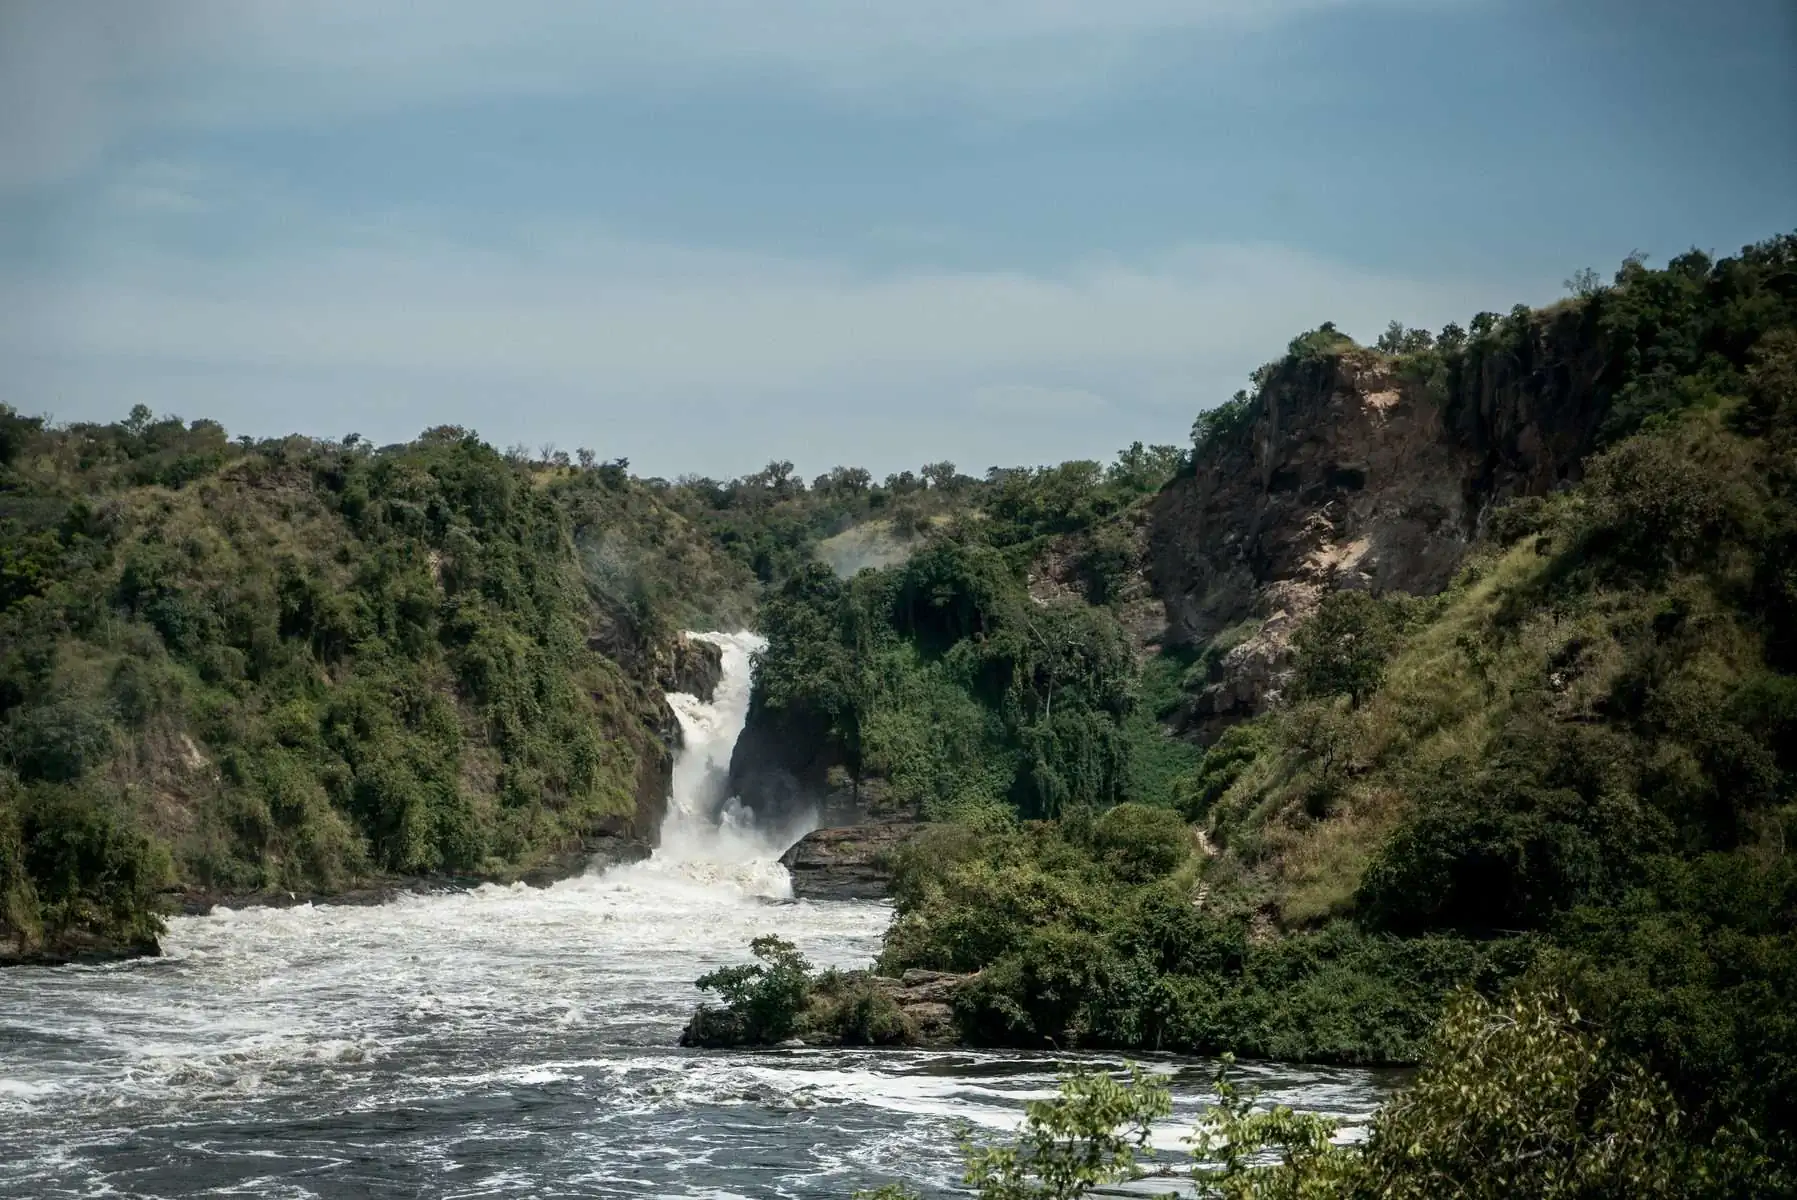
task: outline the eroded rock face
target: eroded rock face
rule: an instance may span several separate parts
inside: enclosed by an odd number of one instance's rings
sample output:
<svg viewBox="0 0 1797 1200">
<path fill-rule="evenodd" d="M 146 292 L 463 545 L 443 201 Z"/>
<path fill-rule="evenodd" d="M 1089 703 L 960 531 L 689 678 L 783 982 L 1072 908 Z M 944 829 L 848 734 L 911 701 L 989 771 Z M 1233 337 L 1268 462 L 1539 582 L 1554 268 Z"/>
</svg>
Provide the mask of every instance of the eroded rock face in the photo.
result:
<svg viewBox="0 0 1797 1200">
<path fill-rule="evenodd" d="M 665 654 L 657 663 L 657 682 L 664 692 L 680 692 L 693 695 L 708 703 L 712 700 L 723 673 L 721 648 L 713 643 L 690 638 L 682 634 L 666 649 Z"/>
<path fill-rule="evenodd" d="M 872 983 L 895 1001 L 903 1014 L 914 1045 L 939 1047 L 959 1044 L 961 1040 L 953 1006 L 956 991 L 973 976 L 944 972 L 910 969 L 897 979 L 884 976 L 871 976 Z"/>
<path fill-rule="evenodd" d="M 878 899 L 890 895 L 892 882 L 890 856 L 925 827 L 911 821 L 820 829 L 812 832 L 786 851 L 780 861 L 791 874 L 794 897 L 816 899 Z"/>
<path fill-rule="evenodd" d="M 1174 480 L 1152 505 L 1147 539 L 1150 575 L 1166 611 L 1170 643 L 1213 647 L 1210 683 L 1190 703 L 1183 722 L 1205 739 L 1276 701 L 1289 675 L 1292 632 L 1328 591 L 1345 588 L 1431 594 L 1447 585 L 1494 503 L 1513 496 L 1545 493 L 1574 479 L 1605 411 L 1598 375 L 1602 358 L 1581 331 L 1551 318 L 1541 322 L 1525 350 L 1483 357 L 1461 377 L 1430 387 L 1398 376 L 1390 358 L 1362 350 L 1287 362 L 1265 383 L 1250 426 L 1204 447 L 1193 475 Z"/>
</svg>

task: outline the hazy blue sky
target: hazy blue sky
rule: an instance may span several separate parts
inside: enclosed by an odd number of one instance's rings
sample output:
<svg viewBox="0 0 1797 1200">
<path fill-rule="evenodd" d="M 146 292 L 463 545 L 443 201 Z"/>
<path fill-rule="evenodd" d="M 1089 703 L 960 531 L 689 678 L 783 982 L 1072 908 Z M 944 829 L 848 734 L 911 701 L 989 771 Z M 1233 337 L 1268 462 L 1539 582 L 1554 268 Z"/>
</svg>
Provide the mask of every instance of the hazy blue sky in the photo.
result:
<svg viewBox="0 0 1797 1200">
<path fill-rule="evenodd" d="M 785 456 L 809 473 L 849 461 L 883 472 L 946 456 L 968 468 L 1109 454 L 1130 440 L 1174 441 L 1295 333 L 1326 318 L 1369 340 L 1390 318 L 1430 325 L 1556 296 L 1566 275 L 1643 249 L 1657 262 L 1692 245 L 1723 252 L 1797 224 L 1797 3 L 1468 0 L 925 0 L 882 4 L 827 0 L 443 0 L 407 5 L 361 0 L 0 0 L 0 398 L 61 419 L 116 418 L 137 402 L 258 435 L 297 431 L 401 441 L 430 423 L 464 423 L 498 444 L 588 446 L 646 472 L 736 474 Z"/>
</svg>

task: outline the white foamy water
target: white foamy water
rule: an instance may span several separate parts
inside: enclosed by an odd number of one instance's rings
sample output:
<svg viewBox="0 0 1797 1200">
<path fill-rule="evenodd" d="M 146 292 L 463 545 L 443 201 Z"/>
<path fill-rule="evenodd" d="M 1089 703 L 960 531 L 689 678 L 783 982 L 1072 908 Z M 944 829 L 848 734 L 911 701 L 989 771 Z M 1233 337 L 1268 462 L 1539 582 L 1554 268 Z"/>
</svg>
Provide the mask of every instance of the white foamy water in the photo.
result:
<svg viewBox="0 0 1797 1200">
<path fill-rule="evenodd" d="M 711 704 L 675 697 L 685 737 L 660 851 L 648 861 L 539 888 L 486 886 L 461 894 L 401 898 L 382 906 L 246 910 L 170 920 L 164 958 L 98 967 L 0 970 L 0 1197 L 245 1197 L 838 1196 L 900 1176 L 943 1195 L 957 1177 L 956 1122 L 997 1129 L 1015 1124 L 1024 1099 L 1047 1095 L 1065 1058 L 1015 1053 L 805 1050 L 681 1051 L 674 1042 L 698 995 L 691 980 L 717 965 L 743 960 L 751 937 L 779 932 L 821 965 L 864 966 L 877 951 L 890 909 L 873 902 L 794 902 L 777 854 L 798 831 L 760 832 L 723 798 L 723 772 L 746 711 L 752 634 L 705 635 L 723 648 L 726 676 Z M 1363 1114 L 1377 1101 L 1378 1084 L 1365 1072 L 1257 1067 L 1250 1072 L 1275 1098 L 1342 1115 Z M 1205 1064 L 1160 1058 L 1181 1102 L 1160 1143 L 1174 1149 L 1205 1093 Z"/>
</svg>

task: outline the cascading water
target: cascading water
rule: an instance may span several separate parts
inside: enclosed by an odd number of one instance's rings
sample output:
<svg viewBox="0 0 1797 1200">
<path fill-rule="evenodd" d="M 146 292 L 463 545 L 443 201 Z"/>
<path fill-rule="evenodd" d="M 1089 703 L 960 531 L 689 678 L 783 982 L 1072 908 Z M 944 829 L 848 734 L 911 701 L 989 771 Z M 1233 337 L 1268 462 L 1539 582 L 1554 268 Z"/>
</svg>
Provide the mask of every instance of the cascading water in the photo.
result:
<svg viewBox="0 0 1797 1200">
<path fill-rule="evenodd" d="M 683 731 L 683 746 L 675 758 L 668 809 L 661 828 L 658 848 L 645 869 L 738 888 L 745 894 L 780 900 L 791 896 L 790 878 L 776 860 L 782 851 L 811 828 L 809 820 L 772 827 L 755 824 L 754 816 L 726 795 L 730 757 L 746 721 L 752 681 L 752 655 L 766 645 L 765 640 L 752 633 L 697 633 L 686 635 L 720 647 L 722 673 L 711 700 L 677 692 L 667 696 Z"/>
<path fill-rule="evenodd" d="M 170 920 L 164 958 L 93 967 L 0 970 L 0 1197 L 184 1197 L 839 1196 L 898 1177 L 945 1196 L 958 1176 L 954 1131 L 958 1120 L 996 1129 L 1014 1124 L 1025 1100 L 1046 1095 L 1069 1056 L 982 1052 L 807 1050 L 696 1053 L 674 1045 L 698 995 L 691 980 L 718 965 L 742 961 L 753 936 L 780 933 L 821 966 L 864 966 L 876 952 L 891 911 L 882 903 L 794 901 L 776 856 L 796 830 L 759 831 L 723 798 L 723 774 L 746 711 L 753 634 L 706 634 L 724 653 L 724 679 L 711 702 L 673 698 L 685 734 L 661 847 L 650 860 L 542 888 L 486 886 L 454 895 L 403 897 L 383 906 L 257 909 Z M 1250 1065 L 1244 1071 L 1274 1101 L 1350 1117 L 1368 1111 L 1380 1090 L 1366 1072 Z M 1173 1150 L 1205 1094 L 1209 1065 L 1166 1060 L 1178 1111 L 1156 1142 Z"/>
</svg>

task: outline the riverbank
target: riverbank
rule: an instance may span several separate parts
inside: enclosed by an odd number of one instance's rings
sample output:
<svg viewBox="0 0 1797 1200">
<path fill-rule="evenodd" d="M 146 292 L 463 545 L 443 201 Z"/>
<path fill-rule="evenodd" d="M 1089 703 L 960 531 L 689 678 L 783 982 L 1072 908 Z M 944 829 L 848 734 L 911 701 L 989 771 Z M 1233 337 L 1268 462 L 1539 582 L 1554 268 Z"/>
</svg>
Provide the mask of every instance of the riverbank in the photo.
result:
<svg viewBox="0 0 1797 1200">
<path fill-rule="evenodd" d="M 451 895 L 490 884 L 505 885 L 519 883 L 542 889 L 584 874 L 644 860 L 653 853 L 654 845 L 648 838 L 620 835 L 584 837 L 576 847 L 546 855 L 526 869 L 500 872 L 394 876 L 362 880 L 340 889 L 231 891 L 190 888 L 165 890 L 157 896 L 158 918 L 206 916 L 219 909 L 292 908 L 305 906 L 378 907 L 403 896 Z M 0 967 L 89 965 L 161 955 L 161 931 L 138 936 L 108 937 L 77 927 L 28 951 L 13 941 L 0 942 Z"/>
</svg>

